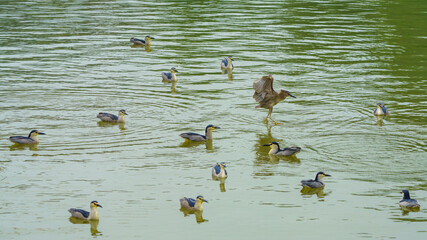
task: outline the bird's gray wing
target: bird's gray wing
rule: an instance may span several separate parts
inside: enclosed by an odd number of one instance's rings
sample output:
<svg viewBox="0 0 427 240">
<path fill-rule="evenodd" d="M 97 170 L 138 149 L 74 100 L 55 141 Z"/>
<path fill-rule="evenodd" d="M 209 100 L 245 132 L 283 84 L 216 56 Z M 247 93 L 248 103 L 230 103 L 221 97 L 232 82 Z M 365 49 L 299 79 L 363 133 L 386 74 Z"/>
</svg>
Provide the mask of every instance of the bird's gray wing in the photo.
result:
<svg viewBox="0 0 427 240">
<path fill-rule="evenodd" d="M 78 218 L 82 219 L 86 219 L 88 218 L 90 213 L 86 211 L 81 209 L 71 208 L 68 211 L 70 212 L 72 216 Z"/>
<path fill-rule="evenodd" d="M 290 148 L 285 148 L 277 153 L 276 155 L 287 156 L 291 156 L 296 153 L 300 152 L 301 148 L 299 147 L 288 147 Z"/>
<path fill-rule="evenodd" d="M 97 118 L 99 118 L 104 121 L 116 121 L 118 120 L 118 116 L 117 116 L 113 114 L 108 113 L 104 113 L 100 112 L 97 116 Z"/>
<path fill-rule="evenodd" d="M 202 141 L 206 140 L 206 137 L 200 134 L 189 132 L 187 133 L 183 133 L 178 136 L 182 136 L 180 137 L 185 138 L 192 141 Z"/>
<path fill-rule="evenodd" d="M 306 187 L 317 188 L 322 187 L 325 185 L 321 183 L 321 182 L 313 180 L 302 180 L 301 182 L 302 186 Z"/>
<path fill-rule="evenodd" d="M 253 97 L 257 102 L 259 102 L 263 101 L 266 97 L 271 96 L 274 91 L 273 86 L 273 79 L 272 75 L 268 75 L 270 76 L 264 76 L 261 78 L 254 81 L 253 86 L 253 87 L 255 91 Z"/>
</svg>

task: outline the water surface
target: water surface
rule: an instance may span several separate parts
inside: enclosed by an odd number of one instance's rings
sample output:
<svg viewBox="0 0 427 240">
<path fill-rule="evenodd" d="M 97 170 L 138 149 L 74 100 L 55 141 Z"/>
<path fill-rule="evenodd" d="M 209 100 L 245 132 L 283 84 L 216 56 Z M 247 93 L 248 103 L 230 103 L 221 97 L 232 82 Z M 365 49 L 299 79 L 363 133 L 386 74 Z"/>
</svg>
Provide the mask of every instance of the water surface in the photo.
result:
<svg viewBox="0 0 427 240">
<path fill-rule="evenodd" d="M 426 153 L 426 29 L 426 1 L 327 1 L 132 1 L 124 2 L 104 1 L 1 1 L 0 6 L 0 156 L 0 237 L 6 239 L 70 239 L 94 237 L 104 239 L 217 238 L 220 234 L 231 239 L 283 239 L 284 234 L 292 239 L 304 239 L 322 236 L 345 239 L 425 239 L 427 215 Z M 298 98 L 288 99 L 276 105 L 272 117 L 284 125 L 274 126 L 263 121 L 269 110 L 253 108 L 258 104 L 252 99 L 254 79 L 271 73 L 275 79 L 274 88 L 290 90 Z M 91 200 L 98 200 L 102 206 L 99 225 L 69 221 L 69 207 L 88 208 Z M 186 145 L 178 135 L 185 131 L 202 132 L 208 123 L 220 126 L 211 143 Z M 209 202 L 201 216 L 179 212 L 179 197 L 196 197 L 201 193 Z M 7 139 L 13 135 L 27 135 L 32 128 L 46 132 L 38 146 L 16 148 Z M 317 171 L 324 171 L 332 175 L 323 191 L 301 192 L 299 180 L 313 178 Z M 294 145 L 303 148 L 296 158 L 268 157 L 268 148 L 261 145 L 276 140 L 283 147 Z M 124 108 L 129 114 L 125 125 L 101 124 L 95 116 L 99 111 L 115 113 Z M 403 212 L 398 205 L 401 189 L 407 189 L 422 205 L 420 212 Z M 227 162 L 229 177 L 223 184 L 210 178 L 211 167 L 217 162 Z M 161 82 L 161 73 L 172 67 L 179 69 L 177 86 Z M 131 47 L 130 37 L 155 36 L 151 48 Z M 219 66 L 222 58 L 230 55 L 235 59 L 232 75 L 222 74 Z M 381 120 L 371 115 L 377 102 L 384 102 L 392 114 Z"/>
</svg>

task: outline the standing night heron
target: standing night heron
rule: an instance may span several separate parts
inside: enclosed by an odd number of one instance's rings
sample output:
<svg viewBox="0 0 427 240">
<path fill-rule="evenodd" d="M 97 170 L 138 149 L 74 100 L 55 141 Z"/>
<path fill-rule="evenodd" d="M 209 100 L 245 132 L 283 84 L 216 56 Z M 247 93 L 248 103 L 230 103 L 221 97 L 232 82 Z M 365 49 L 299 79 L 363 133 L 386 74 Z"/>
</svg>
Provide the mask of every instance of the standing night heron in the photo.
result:
<svg viewBox="0 0 427 240">
<path fill-rule="evenodd" d="M 272 119 L 271 116 L 273 109 L 275 105 L 289 96 L 296 98 L 296 97 L 292 95 L 289 91 L 281 90 L 278 94 L 273 88 L 273 80 L 274 80 L 272 75 L 268 75 L 254 81 L 253 86 L 255 91 L 253 97 L 259 104 L 256 108 L 265 108 L 270 110 L 266 118 L 266 121 L 268 118 L 272 120 L 274 124 L 280 124 Z"/>
<path fill-rule="evenodd" d="M 225 162 L 220 162 L 222 163 L 217 163 L 212 169 L 212 177 L 217 178 L 227 178 L 228 176 L 228 174 L 225 168 L 226 168 L 226 166 Z"/>
<path fill-rule="evenodd" d="M 332 176 L 323 172 L 318 172 L 314 180 L 302 180 L 301 183 L 303 187 L 316 188 L 321 188 L 325 186 L 325 184 L 323 182 L 323 178 L 326 176 Z"/>
<path fill-rule="evenodd" d="M 268 144 L 264 144 L 263 146 L 270 146 L 271 150 L 269 152 L 270 155 L 283 156 L 291 156 L 301 151 L 301 148 L 299 147 L 294 146 L 282 149 L 280 149 L 280 147 L 278 143 L 276 142 L 272 142 Z"/>
<path fill-rule="evenodd" d="M 399 203 L 399 204 L 401 207 L 412 208 L 416 208 L 420 207 L 420 204 L 416 201 L 418 200 L 412 199 L 411 200 L 410 195 L 408 190 L 402 190 L 401 192 L 403 196 L 402 200 Z"/>
<path fill-rule="evenodd" d="M 127 111 L 123 109 L 118 112 L 118 116 L 117 116 L 113 114 L 100 112 L 97 116 L 97 118 L 101 119 L 104 122 L 120 123 L 124 123 L 125 121 L 125 115 L 129 115 L 125 112 Z"/>
<path fill-rule="evenodd" d="M 174 67 L 172 67 L 170 73 L 164 72 L 162 72 L 162 77 L 163 81 L 174 82 L 178 81 L 177 80 L 177 78 L 175 74 L 175 73 L 179 71 Z"/>
<path fill-rule="evenodd" d="M 180 199 L 180 202 L 181 208 L 189 210 L 193 210 L 202 211 L 203 209 L 202 203 L 205 202 L 209 202 L 203 198 L 204 197 L 200 195 L 196 197 L 196 199 L 184 197 L 185 198 Z"/>
<path fill-rule="evenodd" d="M 378 102 L 377 107 L 373 112 L 374 115 L 377 116 L 385 116 L 389 114 L 389 112 L 388 112 L 386 107 L 385 107 L 384 103 L 379 103 Z"/>
<path fill-rule="evenodd" d="M 74 217 L 79 219 L 90 220 L 99 220 L 99 216 L 98 214 L 97 207 L 103 207 L 97 202 L 99 201 L 92 201 L 90 204 L 90 212 L 85 211 L 85 210 L 73 208 L 71 208 L 68 210 L 71 214 L 73 218 Z"/>
<path fill-rule="evenodd" d="M 156 39 L 153 37 L 151 37 L 147 35 L 145 38 L 145 40 L 140 39 L 132 37 L 130 40 L 130 42 L 134 43 L 136 45 L 151 45 L 151 39 Z"/>
<path fill-rule="evenodd" d="M 28 137 L 22 136 L 13 136 L 9 137 L 9 140 L 12 142 L 20 144 L 34 144 L 39 143 L 38 135 L 47 135 L 44 133 L 40 132 L 37 130 L 33 130 L 29 133 Z"/>
<path fill-rule="evenodd" d="M 231 57 L 233 56 L 227 56 L 229 57 L 225 58 L 221 61 L 221 69 L 224 70 L 233 70 L 234 68 L 234 66 L 232 62 L 235 60 Z"/>
<path fill-rule="evenodd" d="M 220 127 L 216 126 L 210 124 L 210 125 L 207 126 L 205 130 L 205 135 L 189 132 L 180 134 L 181 137 L 186 139 L 186 141 L 200 141 L 211 140 L 212 138 L 212 131 L 216 129 L 220 129 Z"/>
</svg>

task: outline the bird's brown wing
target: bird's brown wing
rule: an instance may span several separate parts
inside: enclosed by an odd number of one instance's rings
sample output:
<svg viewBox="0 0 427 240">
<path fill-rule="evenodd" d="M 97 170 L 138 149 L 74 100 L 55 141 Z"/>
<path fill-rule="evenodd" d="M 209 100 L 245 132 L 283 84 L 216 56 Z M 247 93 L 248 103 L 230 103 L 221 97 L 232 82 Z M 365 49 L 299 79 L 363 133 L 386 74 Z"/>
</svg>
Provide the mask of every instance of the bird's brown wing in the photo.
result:
<svg viewBox="0 0 427 240">
<path fill-rule="evenodd" d="M 266 98 L 267 98 L 272 95 L 274 95 L 273 82 L 274 79 L 273 79 L 272 75 L 267 75 L 269 76 L 264 76 L 261 78 L 254 81 L 253 86 L 253 87 L 255 91 L 253 97 L 257 102 L 261 102 Z"/>
</svg>

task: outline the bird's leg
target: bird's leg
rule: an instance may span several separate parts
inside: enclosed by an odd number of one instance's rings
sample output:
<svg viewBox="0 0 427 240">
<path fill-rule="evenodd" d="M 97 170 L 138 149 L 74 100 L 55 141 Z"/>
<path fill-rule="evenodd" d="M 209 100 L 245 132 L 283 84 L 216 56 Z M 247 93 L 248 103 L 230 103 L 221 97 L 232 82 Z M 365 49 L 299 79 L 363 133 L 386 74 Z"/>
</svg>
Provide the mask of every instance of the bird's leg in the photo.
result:
<svg viewBox="0 0 427 240">
<path fill-rule="evenodd" d="M 277 125 L 281 125 L 282 123 L 277 122 L 273 120 L 271 116 L 273 110 L 272 106 L 270 109 L 269 107 L 269 113 L 267 117 L 268 118 L 273 122 L 273 124 Z"/>
<path fill-rule="evenodd" d="M 271 116 L 273 108 L 271 108 L 273 107 L 269 108 L 269 112 L 265 120 L 268 121 L 268 119 L 271 119 Z"/>
</svg>

